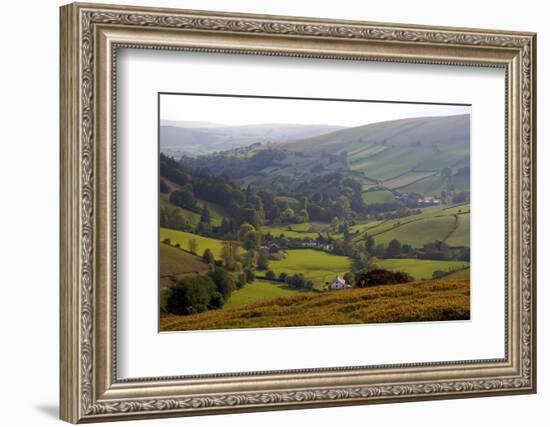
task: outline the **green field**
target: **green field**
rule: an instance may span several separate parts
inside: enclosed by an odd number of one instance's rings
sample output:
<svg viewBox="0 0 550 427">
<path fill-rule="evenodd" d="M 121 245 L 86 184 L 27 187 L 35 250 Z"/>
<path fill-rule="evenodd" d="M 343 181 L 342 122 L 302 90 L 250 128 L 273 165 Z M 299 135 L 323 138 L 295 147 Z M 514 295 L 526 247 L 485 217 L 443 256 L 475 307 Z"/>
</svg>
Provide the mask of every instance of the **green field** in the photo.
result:
<svg viewBox="0 0 550 427">
<path fill-rule="evenodd" d="M 445 242 L 450 246 L 470 246 L 470 214 L 462 214 L 456 216 L 458 220 L 458 225 L 453 233 L 449 237 Z"/>
<path fill-rule="evenodd" d="M 292 238 L 310 238 L 314 239 L 319 236 L 317 232 L 309 232 L 312 228 L 311 223 L 302 223 L 300 224 L 292 224 L 276 226 L 265 226 L 261 228 L 262 233 L 269 233 L 274 236 L 277 237 L 283 234 L 287 237 Z"/>
<path fill-rule="evenodd" d="M 389 270 L 406 272 L 407 273 L 417 280 L 431 279 L 433 272 L 438 270 L 443 271 L 448 271 L 462 269 L 470 264 L 468 262 L 460 261 L 424 260 L 426 259 L 382 259 L 378 261 L 382 268 Z M 468 274 L 464 274 L 455 276 L 447 276 L 444 278 L 463 279 L 469 279 L 469 268 L 468 270 Z"/>
<path fill-rule="evenodd" d="M 172 276 L 176 278 L 183 275 L 192 274 L 200 274 L 209 270 L 209 266 L 203 262 L 201 258 L 184 251 L 184 250 L 162 243 L 160 243 L 160 269 L 161 285 L 163 285 L 162 280 L 168 276 Z"/>
<path fill-rule="evenodd" d="M 385 181 L 383 183 L 384 186 L 390 189 L 400 189 L 400 188 L 411 184 L 425 178 L 437 173 L 434 171 L 411 171 L 404 174 Z"/>
<path fill-rule="evenodd" d="M 302 273 L 307 278 L 314 282 L 317 289 L 323 289 L 325 284 L 337 275 L 343 276 L 350 268 L 350 260 L 348 257 L 329 254 L 325 252 L 309 249 L 294 249 L 287 251 L 287 257 L 281 260 L 274 260 L 270 261 L 269 268 L 277 275 L 285 271 L 288 275 Z"/>
<path fill-rule="evenodd" d="M 470 187 L 470 183 L 469 176 L 459 176 L 443 177 L 439 175 L 433 175 L 401 188 L 401 191 L 408 192 L 415 192 L 423 194 L 439 195 L 443 191 L 447 189 L 449 185 L 453 185 L 457 191 L 469 191 Z"/>
<path fill-rule="evenodd" d="M 277 298 L 287 296 L 301 295 L 314 294 L 310 292 L 288 289 L 285 284 L 256 279 L 256 280 L 233 292 L 224 306 L 224 308 L 232 307 L 240 305 L 255 303 L 259 301 Z"/>
<path fill-rule="evenodd" d="M 196 227 L 200 220 L 200 214 L 180 207 L 172 204 L 169 201 L 170 195 L 165 193 L 160 193 L 160 207 L 169 206 L 173 208 L 177 209 L 182 213 L 184 217 L 192 227 Z M 199 201 L 199 207 L 205 204 L 207 205 L 211 215 L 211 221 L 212 225 L 217 226 L 221 224 L 223 217 L 227 215 L 223 208 L 220 206 L 209 202 Z"/>
<path fill-rule="evenodd" d="M 464 269 L 458 270 L 449 274 L 442 279 L 449 280 L 455 280 L 470 279 L 470 268 L 468 268 Z"/>
<path fill-rule="evenodd" d="M 189 250 L 189 242 L 191 239 L 195 239 L 197 243 L 197 255 L 201 256 L 208 247 L 211 250 L 216 258 L 220 257 L 222 245 L 222 241 L 205 237 L 191 233 L 180 231 L 163 228 L 160 228 L 160 242 L 169 237 L 172 245 L 179 243 L 182 249 Z"/>
<path fill-rule="evenodd" d="M 397 239 L 403 244 L 407 243 L 418 248 L 424 244 L 438 240 L 445 241 L 452 246 L 469 246 L 469 221 L 470 203 L 447 207 L 439 205 L 421 209 L 422 213 L 396 219 L 381 221 L 374 221 L 369 223 L 356 225 L 350 228 L 353 231 L 358 230 L 362 233 L 354 240 L 359 241 L 363 239 L 365 231 L 375 238 L 376 243 L 382 243 L 386 245 L 393 239 Z"/>
<path fill-rule="evenodd" d="M 455 223 L 455 216 L 444 216 L 442 217 L 437 217 L 416 221 L 410 222 L 374 236 L 375 243 L 387 245 L 392 240 L 397 239 L 403 244 L 408 244 L 416 248 L 422 248 L 424 244 L 430 243 L 437 240 L 444 241 L 447 236 L 453 231 Z"/>
<path fill-rule="evenodd" d="M 395 198 L 394 194 L 388 190 L 381 190 L 377 191 L 366 191 L 362 193 L 363 200 L 367 205 L 372 204 L 378 204 L 390 202 L 394 200 Z"/>
</svg>

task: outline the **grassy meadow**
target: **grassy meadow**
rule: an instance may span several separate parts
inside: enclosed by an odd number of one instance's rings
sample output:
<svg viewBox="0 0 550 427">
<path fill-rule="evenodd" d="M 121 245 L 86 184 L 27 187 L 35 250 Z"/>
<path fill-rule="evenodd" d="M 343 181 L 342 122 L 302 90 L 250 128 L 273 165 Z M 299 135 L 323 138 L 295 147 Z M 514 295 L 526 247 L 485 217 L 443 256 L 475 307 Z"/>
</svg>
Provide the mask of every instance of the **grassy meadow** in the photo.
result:
<svg viewBox="0 0 550 427">
<path fill-rule="evenodd" d="M 308 279 L 313 281 L 317 289 L 323 289 L 325 284 L 337 275 L 343 276 L 345 272 L 349 271 L 351 263 L 350 258 L 343 256 L 329 254 L 323 251 L 308 249 L 296 249 L 287 251 L 287 256 L 281 260 L 274 260 L 270 262 L 270 269 L 277 275 L 283 272 L 290 274 L 295 274 L 302 273 Z"/>
<path fill-rule="evenodd" d="M 189 250 L 189 243 L 193 238 L 197 244 L 197 255 L 202 255 L 206 249 L 210 249 L 216 258 L 219 258 L 222 247 L 222 241 L 215 239 L 201 236 L 197 234 L 169 229 L 160 227 L 160 241 L 162 242 L 166 239 L 170 239 L 172 245 L 179 244 L 182 249 Z"/>
<path fill-rule="evenodd" d="M 264 280 L 257 279 L 242 288 L 234 291 L 230 298 L 224 306 L 226 308 L 252 304 L 258 302 L 281 297 L 301 295 L 313 295 L 314 292 L 295 290 L 290 289 L 283 283 L 272 282 Z"/>
<path fill-rule="evenodd" d="M 209 269 L 208 265 L 203 262 L 202 259 L 183 250 L 166 244 L 160 243 L 160 269 L 161 273 L 160 278 L 161 289 L 167 286 L 172 282 L 172 278 L 176 280 L 187 275 L 203 274 L 207 272 Z"/>
<path fill-rule="evenodd" d="M 393 271 L 401 271 L 407 273 L 417 280 L 424 280 L 432 278 L 432 274 L 436 271 L 453 272 L 459 270 L 463 270 L 468 269 L 469 263 L 462 261 L 435 260 L 419 259 L 412 259 L 403 258 L 399 259 L 383 259 L 378 261 L 382 268 Z M 455 278 L 467 279 L 470 277 L 462 273 L 461 277 L 457 277 Z"/>
</svg>

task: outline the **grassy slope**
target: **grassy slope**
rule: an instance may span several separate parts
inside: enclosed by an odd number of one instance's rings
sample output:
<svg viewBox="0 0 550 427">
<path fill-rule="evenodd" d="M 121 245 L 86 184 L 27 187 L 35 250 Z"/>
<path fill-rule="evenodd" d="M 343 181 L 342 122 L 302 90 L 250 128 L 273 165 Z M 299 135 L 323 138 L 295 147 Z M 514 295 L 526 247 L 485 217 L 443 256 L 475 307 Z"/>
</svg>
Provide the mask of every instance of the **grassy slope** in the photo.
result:
<svg viewBox="0 0 550 427">
<path fill-rule="evenodd" d="M 459 270 L 455 272 L 453 272 L 443 278 L 445 280 L 457 280 L 470 279 L 470 268 L 466 268 L 466 269 Z"/>
<path fill-rule="evenodd" d="M 367 191 L 362 193 L 362 198 L 366 204 L 376 204 L 389 202 L 394 201 L 395 197 L 391 191 L 387 190 L 381 190 L 379 191 Z"/>
<path fill-rule="evenodd" d="M 167 275 L 176 275 L 192 273 L 200 273 L 208 270 L 208 265 L 202 261 L 200 257 L 191 254 L 175 247 L 160 243 L 160 273 L 161 277 Z"/>
<path fill-rule="evenodd" d="M 469 262 L 458 261 L 426 260 L 422 259 L 381 259 L 379 262 L 382 268 L 395 271 L 402 271 L 408 273 L 416 280 L 431 279 L 433 272 L 437 270 L 446 271 L 461 269 L 469 265 Z M 469 274 L 453 278 L 469 279 Z"/>
<path fill-rule="evenodd" d="M 422 213 L 402 218 L 383 221 L 376 221 L 365 224 L 361 224 L 351 227 L 352 231 L 359 230 L 361 233 L 366 231 L 375 238 L 376 243 L 382 243 L 386 244 L 392 239 L 396 239 L 403 243 L 413 244 L 412 240 L 420 244 L 423 240 L 427 243 L 432 236 L 439 240 L 443 240 L 448 237 L 453 239 L 452 244 L 458 246 L 469 246 L 469 219 L 470 205 L 468 203 L 449 207 L 435 206 L 423 209 Z M 458 224 L 458 228 L 453 233 L 449 235 L 454 228 L 455 214 L 459 217 Z M 361 234 L 357 240 L 363 239 L 363 234 Z M 427 234 L 419 234 L 426 230 Z"/>
<path fill-rule="evenodd" d="M 170 194 L 160 193 L 160 206 L 169 206 L 178 209 L 192 226 L 195 227 L 197 226 L 200 220 L 200 214 L 174 205 L 169 202 Z M 216 204 L 199 200 L 199 206 L 206 204 L 208 207 L 211 215 L 211 219 L 212 225 L 216 226 L 220 225 L 224 216 L 230 218 L 222 207 Z"/>
<path fill-rule="evenodd" d="M 172 245 L 179 243 L 183 249 L 189 249 L 189 241 L 194 238 L 197 243 L 197 254 L 202 255 L 206 248 L 210 248 L 216 258 L 220 257 L 222 245 L 222 241 L 197 235 L 192 233 L 173 230 L 164 228 L 160 228 L 160 240 L 162 241 L 168 237 L 171 241 Z"/>
<path fill-rule="evenodd" d="M 253 282 L 245 285 L 244 287 L 233 292 L 229 299 L 223 307 L 226 308 L 242 305 L 255 303 L 259 301 L 278 298 L 285 296 L 293 296 L 301 294 L 314 294 L 311 292 L 306 292 L 288 289 L 285 284 L 272 282 L 261 280 L 256 280 Z"/>
<path fill-rule="evenodd" d="M 264 233 L 268 232 L 272 235 L 277 237 L 283 234 L 287 237 L 292 238 L 311 238 L 315 239 L 318 235 L 318 233 L 309 231 L 312 227 L 310 223 L 304 223 L 300 224 L 294 224 L 275 226 L 265 226 L 260 229 Z M 291 230 L 288 230 L 290 226 Z"/>
<path fill-rule="evenodd" d="M 458 221 L 458 225 L 454 232 L 452 233 L 446 241 L 447 244 L 451 246 L 470 246 L 470 215 L 468 214 L 463 215 L 457 215 Z"/>
<path fill-rule="evenodd" d="M 429 171 L 411 171 L 399 176 L 383 182 L 384 186 L 390 189 L 400 189 L 400 188 L 411 184 L 427 177 L 435 174 L 437 172 Z"/>
<path fill-rule="evenodd" d="M 379 323 L 421 321 L 462 320 L 470 318 L 470 295 L 469 280 L 461 281 L 431 281 L 397 285 L 389 285 L 370 288 L 328 292 L 312 296 L 302 295 L 281 298 L 249 305 L 236 306 L 189 316 L 161 316 L 161 331 L 209 329 L 245 328 L 349 324 Z"/>
<path fill-rule="evenodd" d="M 455 216 L 444 216 L 440 217 L 429 218 L 424 220 L 411 222 L 392 229 L 377 235 L 374 238 L 377 244 L 382 243 L 386 246 L 392 239 L 397 239 L 403 244 L 409 244 L 416 248 L 421 248 L 424 244 L 440 240 L 442 241 L 453 231 L 455 223 Z"/>
<path fill-rule="evenodd" d="M 303 273 L 305 277 L 312 280 L 315 284 L 317 288 L 322 288 L 324 284 L 337 275 L 341 276 L 350 269 L 350 258 L 343 256 L 333 255 L 320 251 L 308 249 L 296 249 L 287 251 L 287 257 L 281 260 L 275 261 L 271 260 L 268 267 L 278 275 L 282 272 L 289 274 Z"/>
<path fill-rule="evenodd" d="M 454 186 L 457 191 L 469 191 L 470 187 L 469 176 L 452 176 L 447 178 L 437 175 L 433 175 L 425 178 L 399 189 L 404 192 L 415 192 L 425 194 L 438 195 L 450 185 Z"/>
</svg>

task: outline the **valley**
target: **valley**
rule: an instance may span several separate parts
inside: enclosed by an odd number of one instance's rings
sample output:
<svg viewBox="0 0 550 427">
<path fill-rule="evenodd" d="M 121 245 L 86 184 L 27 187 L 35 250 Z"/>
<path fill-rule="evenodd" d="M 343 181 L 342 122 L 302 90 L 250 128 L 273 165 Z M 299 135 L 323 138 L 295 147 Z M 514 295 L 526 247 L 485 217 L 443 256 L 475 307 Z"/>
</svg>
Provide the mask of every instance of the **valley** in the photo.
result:
<svg viewBox="0 0 550 427">
<path fill-rule="evenodd" d="M 159 215 L 161 330 L 211 329 L 242 327 L 289 326 L 392 321 L 465 319 L 469 317 L 469 273 L 470 251 L 469 114 L 405 119 L 353 127 L 271 125 L 229 128 L 212 124 L 172 132 L 165 145 L 161 135 Z M 386 272 L 391 283 L 391 274 L 401 275 L 404 281 L 371 288 L 360 288 L 370 272 Z M 404 304 L 418 313 L 398 313 L 398 304 Z M 368 308 L 345 309 L 373 299 Z M 349 289 L 333 291 L 338 279 Z M 174 156 L 174 146 L 185 147 Z M 313 307 L 324 306 L 318 313 Z"/>
</svg>

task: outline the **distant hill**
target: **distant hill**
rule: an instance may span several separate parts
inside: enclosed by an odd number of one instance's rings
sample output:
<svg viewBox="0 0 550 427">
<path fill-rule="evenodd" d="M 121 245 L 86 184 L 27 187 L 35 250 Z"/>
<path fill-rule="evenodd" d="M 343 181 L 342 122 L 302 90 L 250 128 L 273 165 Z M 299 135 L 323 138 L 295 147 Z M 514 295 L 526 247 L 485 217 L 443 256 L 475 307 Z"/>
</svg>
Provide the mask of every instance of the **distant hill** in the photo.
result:
<svg viewBox="0 0 550 427">
<path fill-rule="evenodd" d="M 415 145 L 419 143 L 424 146 L 430 146 L 434 144 L 438 146 L 453 145 L 469 145 L 470 115 L 454 115 L 450 116 L 420 117 L 380 122 L 340 130 L 330 133 L 304 139 L 300 141 L 293 141 L 279 144 L 283 147 L 293 151 L 314 152 L 325 151 L 331 153 L 339 153 L 343 151 L 357 151 L 358 143 L 363 146 L 384 145 L 401 147 Z"/>
<path fill-rule="evenodd" d="M 279 143 L 313 137 L 343 129 L 344 127 L 321 124 L 263 124 L 232 126 L 222 125 L 206 122 L 188 122 L 162 121 L 160 128 L 160 149 L 163 153 L 174 156 L 185 155 L 194 157 L 251 145 L 258 143 L 264 144 Z"/>
</svg>

